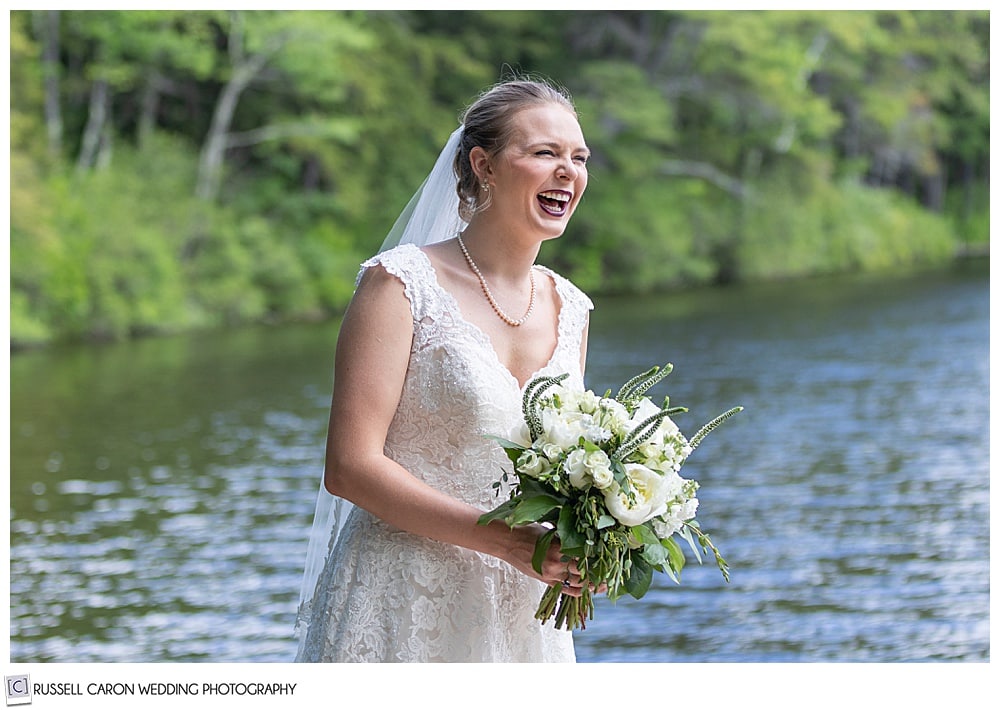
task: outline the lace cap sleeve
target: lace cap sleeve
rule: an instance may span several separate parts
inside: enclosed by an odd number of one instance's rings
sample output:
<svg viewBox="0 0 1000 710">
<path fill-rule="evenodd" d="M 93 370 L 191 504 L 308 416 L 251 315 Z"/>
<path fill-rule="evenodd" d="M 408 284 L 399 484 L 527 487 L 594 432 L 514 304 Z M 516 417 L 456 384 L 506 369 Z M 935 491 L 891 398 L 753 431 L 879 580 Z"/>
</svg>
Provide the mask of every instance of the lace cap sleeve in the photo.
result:
<svg viewBox="0 0 1000 710">
<path fill-rule="evenodd" d="M 429 259 L 415 244 L 404 244 L 379 254 L 362 263 L 356 282 L 356 287 L 365 272 L 374 266 L 381 266 L 389 273 L 397 278 L 403 283 L 405 296 L 410 302 L 414 320 L 418 321 L 427 315 L 433 315 L 440 307 L 439 299 L 435 298 L 433 286 L 436 281 Z"/>
</svg>

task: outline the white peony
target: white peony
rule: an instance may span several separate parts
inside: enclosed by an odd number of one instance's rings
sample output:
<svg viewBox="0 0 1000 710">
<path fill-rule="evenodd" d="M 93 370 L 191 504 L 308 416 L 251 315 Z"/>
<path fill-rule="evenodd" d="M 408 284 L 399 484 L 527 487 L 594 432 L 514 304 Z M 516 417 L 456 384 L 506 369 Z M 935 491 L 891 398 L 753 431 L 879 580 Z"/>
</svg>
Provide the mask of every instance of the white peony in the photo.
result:
<svg viewBox="0 0 1000 710">
<path fill-rule="evenodd" d="M 562 385 L 557 385 L 550 388 L 546 396 L 542 401 L 542 406 L 553 410 L 574 411 L 579 411 L 578 402 L 582 393 L 578 390 L 570 389 Z M 560 402 L 558 407 L 554 404 L 556 399 Z"/>
<path fill-rule="evenodd" d="M 663 411 L 648 398 L 644 397 L 640 400 L 626 426 L 627 431 L 631 432 L 647 419 Z M 650 441 L 660 443 L 680 435 L 680 431 L 676 424 L 668 416 L 664 416 Z"/>
<path fill-rule="evenodd" d="M 624 465 L 626 475 L 634 493 L 634 503 L 628 497 L 616 481 L 604 490 L 605 502 L 610 513 L 621 523 L 628 526 L 635 526 L 663 513 L 666 509 L 668 498 L 668 486 L 665 478 L 656 472 L 639 464 L 629 463 Z"/>
<path fill-rule="evenodd" d="M 657 414 L 661 411 L 649 398 L 643 397 L 636 406 L 627 425 L 627 429 L 631 432 L 641 423 L 647 419 Z"/>
<path fill-rule="evenodd" d="M 532 444 L 530 432 L 529 428 L 526 422 L 522 419 L 511 431 L 509 437 L 510 441 L 511 441 L 525 447 L 530 447 Z"/>
<path fill-rule="evenodd" d="M 552 409 L 544 409 L 542 413 L 542 421 L 543 431 L 542 438 L 543 444 L 553 444 L 562 451 L 568 450 L 578 445 L 580 437 L 586 435 L 581 413 L 575 412 L 568 412 Z"/>
</svg>

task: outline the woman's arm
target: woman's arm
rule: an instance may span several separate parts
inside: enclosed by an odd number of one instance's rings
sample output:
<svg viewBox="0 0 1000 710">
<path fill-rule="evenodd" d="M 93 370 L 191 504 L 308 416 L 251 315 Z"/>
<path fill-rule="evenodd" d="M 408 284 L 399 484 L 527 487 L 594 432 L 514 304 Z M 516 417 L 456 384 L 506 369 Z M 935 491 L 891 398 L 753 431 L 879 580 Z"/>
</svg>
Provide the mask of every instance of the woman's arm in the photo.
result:
<svg viewBox="0 0 1000 710">
<path fill-rule="evenodd" d="M 554 544 L 539 576 L 530 566 L 535 542 L 544 529 L 539 526 L 525 526 L 511 529 L 499 521 L 480 527 L 477 520 L 483 512 L 425 484 L 384 454 L 385 439 L 399 402 L 408 364 L 413 330 L 410 309 L 400 281 L 378 266 L 365 272 L 343 320 L 337 346 L 334 386 L 327 443 L 324 479 L 327 490 L 356 504 L 390 524 L 409 533 L 460 546 L 504 559 L 522 572 L 551 584 L 567 578 L 567 563 L 559 558 L 558 545 Z"/>
</svg>

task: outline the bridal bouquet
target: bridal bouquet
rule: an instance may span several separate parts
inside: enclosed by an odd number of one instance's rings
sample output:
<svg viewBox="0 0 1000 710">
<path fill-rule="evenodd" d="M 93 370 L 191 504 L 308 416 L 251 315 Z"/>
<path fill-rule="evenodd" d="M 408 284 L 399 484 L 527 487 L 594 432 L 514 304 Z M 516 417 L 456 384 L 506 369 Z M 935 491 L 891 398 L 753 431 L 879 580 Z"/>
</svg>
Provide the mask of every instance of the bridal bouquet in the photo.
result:
<svg viewBox="0 0 1000 710">
<path fill-rule="evenodd" d="M 538 539 L 532 564 L 538 573 L 552 540 L 557 537 L 563 556 L 577 560 L 584 589 L 579 598 L 563 593 L 561 585 L 551 585 L 542 596 L 535 616 L 543 623 L 554 616 L 556 628 L 584 628 L 588 619 L 593 619 L 593 590 L 605 586 L 612 601 L 626 593 L 640 599 L 650 587 L 654 571 L 665 572 L 677 583 L 686 555 L 675 537 L 687 543 L 700 563 L 702 551 L 711 554 L 728 583 L 728 565 L 696 520 L 698 482 L 680 477 L 681 466 L 706 435 L 743 407 L 733 408 L 704 425 L 689 441 L 669 417 L 687 409 L 669 406 L 669 397 L 658 407 L 645 393 L 670 373 L 672 365 L 653 368 L 627 381 L 612 399 L 610 389 L 602 398 L 589 391 L 574 391 L 560 385 L 569 375 L 536 378 L 529 383 L 523 394 L 523 424 L 510 438 L 492 437 L 504 448 L 513 465 L 513 480 L 506 470 L 493 486 L 498 491 L 510 484 L 510 498 L 480 518 L 480 525 L 500 519 L 510 526 L 541 522 L 551 529 Z"/>
</svg>

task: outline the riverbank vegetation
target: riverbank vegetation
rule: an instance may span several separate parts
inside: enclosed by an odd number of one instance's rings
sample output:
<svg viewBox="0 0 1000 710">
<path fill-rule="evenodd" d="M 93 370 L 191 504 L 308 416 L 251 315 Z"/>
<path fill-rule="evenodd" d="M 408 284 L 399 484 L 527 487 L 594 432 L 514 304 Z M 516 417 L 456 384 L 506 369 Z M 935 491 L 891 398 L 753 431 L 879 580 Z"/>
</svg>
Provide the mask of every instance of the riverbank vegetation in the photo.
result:
<svg viewBox="0 0 1000 710">
<path fill-rule="evenodd" d="M 541 259 L 593 293 L 649 293 L 697 285 L 943 262 L 958 250 L 988 244 L 989 86 L 989 12 L 430 11 L 20 11 L 10 13 L 11 91 L 10 335 L 12 347 L 85 339 L 108 339 L 264 321 L 324 317 L 341 312 L 350 296 L 358 263 L 375 250 L 456 124 L 460 108 L 510 70 L 549 76 L 573 92 L 593 154 L 589 192 L 564 238 L 544 245 Z"/>
</svg>

